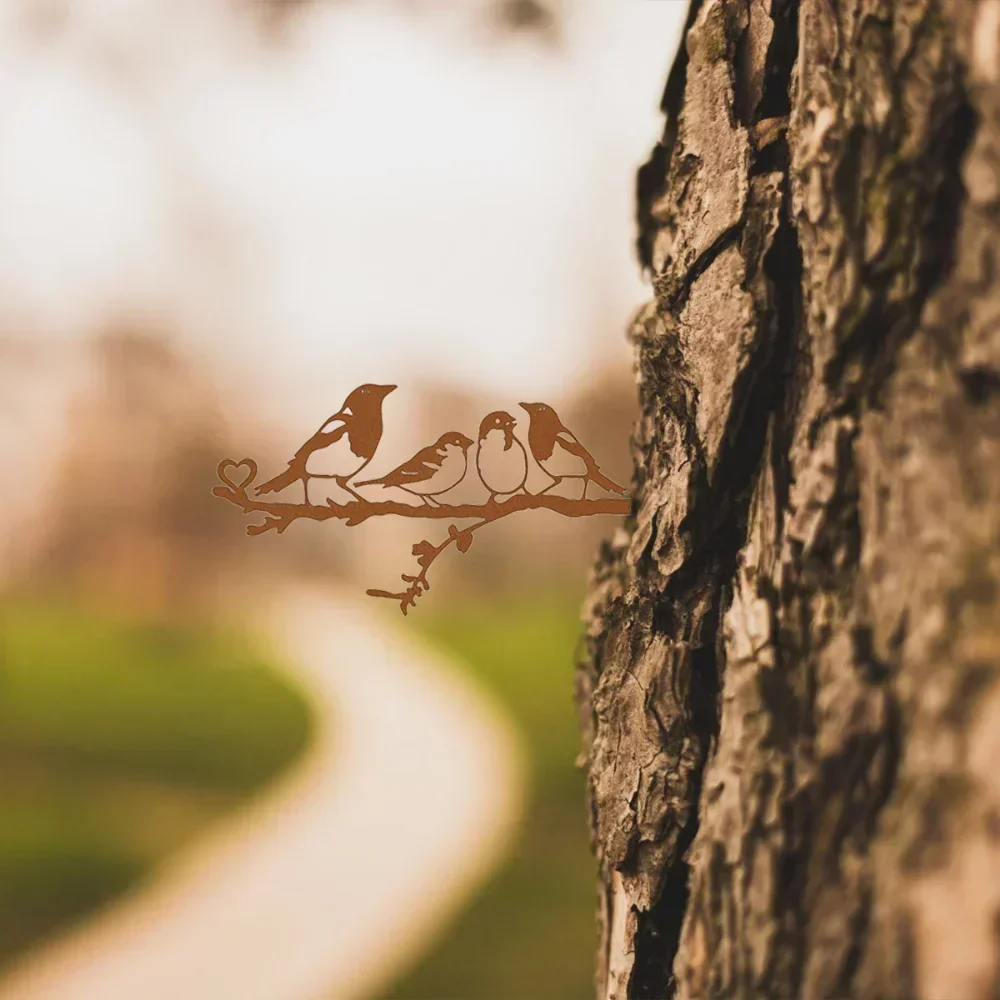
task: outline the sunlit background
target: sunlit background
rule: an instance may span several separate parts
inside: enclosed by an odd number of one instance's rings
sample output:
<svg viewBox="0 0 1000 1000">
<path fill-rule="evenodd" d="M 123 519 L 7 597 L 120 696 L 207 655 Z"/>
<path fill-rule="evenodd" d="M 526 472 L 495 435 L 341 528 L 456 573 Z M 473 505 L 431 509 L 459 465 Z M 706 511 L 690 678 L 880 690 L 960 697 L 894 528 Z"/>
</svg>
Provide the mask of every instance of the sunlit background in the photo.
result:
<svg viewBox="0 0 1000 1000">
<path fill-rule="evenodd" d="M 634 175 L 663 127 L 658 104 L 687 6 L 678 0 L 5 0 L 0 9 L 0 567 L 0 998 L 317 1000 L 321 997 L 589 997 L 591 990 L 595 902 L 571 691 L 578 611 L 595 546 L 618 522 L 526 512 L 489 527 L 466 554 L 450 552 L 434 565 L 434 586 L 404 620 L 395 605 L 363 596 L 412 569 L 411 546 L 441 524 L 381 517 L 358 527 L 312 522 L 249 539 L 241 512 L 211 495 L 220 458 L 252 456 L 272 476 L 360 382 L 396 382 L 373 472 L 382 474 L 448 429 L 475 436 L 483 414 L 546 398 L 618 482 L 629 482 L 628 438 L 636 405 L 624 328 L 647 294 L 632 252 Z M 182 988 L 151 982 L 168 960 L 195 969 Z M 379 726 L 415 742 L 378 753 Z M 341 875 L 306 844 L 350 863 Z M 366 769 L 365 793 L 352 792 L 352 768 Z M 295 616 L 318 593 L 327 611 Z M 337 949 L 341 925 L 362 943 Z M 452 726 L 438 745 L 422 735 Z"/>
</svg>

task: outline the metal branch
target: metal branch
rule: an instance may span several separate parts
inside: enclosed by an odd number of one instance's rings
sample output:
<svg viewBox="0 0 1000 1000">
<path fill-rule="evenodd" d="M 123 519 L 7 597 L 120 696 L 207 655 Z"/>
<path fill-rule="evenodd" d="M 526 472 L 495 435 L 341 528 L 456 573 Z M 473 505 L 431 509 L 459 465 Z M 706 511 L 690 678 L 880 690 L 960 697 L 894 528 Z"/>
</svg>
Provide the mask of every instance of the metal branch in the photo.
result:
<svg viewBox="0 0 1000 1000">
<path fill-rule="evenodd" d="M 281 533 L 299 518 L 320 521 L 333 519 L 342 520 L 349 526 L 359 525 L 371 517 L 387 516 L 456 521 L 476 519 L 477 523 L 461 529 L 454 523 L 450 524 L 448 537 L 437 546 L 424 539 L 412 547 L 420 568 L 416 575 L 402 574 L 402 580 L 408 586 L 400 592 L 372 589 L 367 590 L 369 596 L 398 600 L 403 615 L 430 586 L 427 576 L 429 568 L 440 554 L 454 542 L 461 553 L 467 551 L 472 542 L 473 531 L 517 512 L 529 510 L 549 510 L 562 516 L 577 517 L 600 515 L 629 516 L 633 504 L 630 498 L 574 499 L 546 494 L 519 493 L 500 503 L 494 498 L 483 504 L 467 504 L 412 505 L 395 501 L 353 500 L 347 503 L 301 504 L 262 501 L 251 498 L 247 491 L 256 477 L 257 467 L 253 460 L 245 459 L 240 464 L 227 459 L 220 464 L 220 477 L 225 485 L 213 488 L 214 495 L 237 506 L 246 513 L 263 513 L 265 521 L 247 526 L 247 533 L 254 536 L 273 530 Z M 245 465 L 249 471 L 242 482 L 233 482 L 228 473 Z"/>
</svg>

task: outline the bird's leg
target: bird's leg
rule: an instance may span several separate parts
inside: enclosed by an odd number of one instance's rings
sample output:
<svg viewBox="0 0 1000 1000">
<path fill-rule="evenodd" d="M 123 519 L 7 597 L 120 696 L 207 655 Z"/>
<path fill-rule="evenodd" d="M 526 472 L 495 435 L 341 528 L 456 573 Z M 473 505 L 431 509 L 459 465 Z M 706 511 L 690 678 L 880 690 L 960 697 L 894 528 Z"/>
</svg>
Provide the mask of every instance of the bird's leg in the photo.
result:
<svg viewBox="0 0 1000 1000">
<path fill-rule="evenodd" d="M 302 480 L 304 492 L 304 501 L 305 505 L 310 505 L 308 493 L 308 486 L 309 476 L 303 476 Z"/>
<path fill-rule="evenodd" d="M 431 497 L 425 496 L 423 498 L 428 505 L 432 507 L 438 507 L 443 506 L 437 500 Z"/>
<path fill-rule="evenodd" d="M 590 479 L 584 475 L 583 480 L 583 491 L 581 499 L 585 500 L 587 497 L 587 492 Z"/>
<path fill-rule="evenodd" d="M 539 496 L 544 494 L 553 488 L 561 483 L 563 477 L 553 477 L 553 482 L 549 484 L 546 488 L 540 491 L 535 495 Z"/>
<path fill-rule="evenodd" d="M 336 483 L 343 489 L 360 502 L 364 503 L 367 502 L 365 498 L 352 489 L 348 483 L 348 477 L 334 477 Z"/>
</svg>

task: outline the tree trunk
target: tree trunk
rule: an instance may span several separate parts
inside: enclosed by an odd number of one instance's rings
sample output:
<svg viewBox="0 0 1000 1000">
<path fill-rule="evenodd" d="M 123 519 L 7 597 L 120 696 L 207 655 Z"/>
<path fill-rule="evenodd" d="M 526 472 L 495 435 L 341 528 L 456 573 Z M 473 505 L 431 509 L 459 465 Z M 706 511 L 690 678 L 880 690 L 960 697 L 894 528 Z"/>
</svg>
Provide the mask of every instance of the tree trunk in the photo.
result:
<svg viewBox="0 0 1000 1000">
<path fill-rule="evenodd" d="M 642 416 L 634 438 L 634 517 L 598 558 L 588 610 L 588 656 L 578 675 L 593 841 L 600 870 L 598 997 L 840 997 L 965 1000 L 1000 996 L 1000 288 L 1000 0 L 695 0 L 664 97 L 665 134 L 638 178 L 639 256 L 653 274 L 655 297 L 633 323 Z"/>
</svg>

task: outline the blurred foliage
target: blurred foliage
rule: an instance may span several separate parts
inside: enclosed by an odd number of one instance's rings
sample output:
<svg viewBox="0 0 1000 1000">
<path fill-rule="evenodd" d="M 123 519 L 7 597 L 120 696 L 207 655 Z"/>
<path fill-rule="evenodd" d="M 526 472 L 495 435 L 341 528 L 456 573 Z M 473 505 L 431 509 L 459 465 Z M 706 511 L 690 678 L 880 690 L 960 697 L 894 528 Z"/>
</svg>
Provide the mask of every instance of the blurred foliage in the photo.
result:
<svg viewBox="0 0 1000 1000">
<path fill-rule="evenodd" d="M 209 371 L 183 354 L 166 334 L 141 329 L 111 328 L 89 343 L 87 376 L 70 401 L 66 446 L 54 466 L 54 479 L 43 521 L 48 526 L 24 574 L 50 590 L 86 594 L 91 602 L 148 615 L 159 612 L 168 617 L 209 607 L 220 588 L 222 573 L 240 557 L 246 537 L 211 494 L 219 458 L 226 450 L 228 431 Z"/>
<path fill-rule="evenodd" d="M 465 912 L 461 913 L 436 947 L 386 995 L 386 1000 L 432 1000 L 494 998 L 498 1000 L 589 1000 L 593 993 L 593 952 L 595 940 L 595 865 L 589 849 L 584 799 L 584 779 L 574 762 L 579 750 L 579 736 L 572 698 L 574 651 L 581 632 L 577 599 L 564 591 L 464 608 L 443 597 L 438 612 L 429 607 L 412 621 L 439 645 L 462 659 L 477 678 L 500 698 L 521 728 L 528 746 L 531 784 L 527 812 L 519 840 L 509 858 Z"/>
<path fill-rule="evenodd" d="M 493 16 L 498 27 L 513 32 L 533 33 L 541 36 L 552 42 L 558 41 L 559 35 L 560 21 L 555 9 L 549 3 L 543 3 L 538 0 L 498 0 L 493 9 Z"/>
<path fill-rule="evenodd" d="M 145 875 L 154 864 L 220 814 L 279 773 L 307 744 L 310 726 L 309 709 L 302 695 L 274 673 L 263 656 L 238 635 L 98 618 L 70 607 L 8 600 L 0 605 L 0 963 L 6 963 L 21 949 L 101 905 Z"/>
<path fill-rule="evenodd" d="M 259 429 L 236 398 L 219 393 L 214 370 L 201 358 L 183 351 L 168 332 L 137 326 L 111 326 L 91 341 L 70 399 L 62 446 L 53 454 L 51 486 L 40 496 L 33 512 L 35 531 L 17 540 L 12 576 L 19 586 L 86 600 L 90 606 L 173 622 L 182 617 L 197 619 L 222 611 L 244 581 L 288 571 L 333 575 L 343 564 L 344 537 L 336 532 L 288 533 L 278 545 L 269 540 L 248 544 L 244 522 L 213 495 L 220 458 L 252 452 L 263 467 L 285 467 L 287 440 L 273 456 L 270 447 L 255 438 Z M 0 524 L 0 549 L 6 541 Z"/>
</svg>

